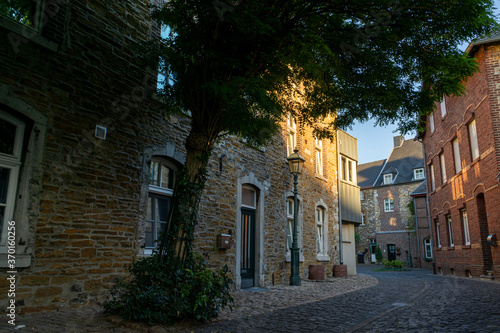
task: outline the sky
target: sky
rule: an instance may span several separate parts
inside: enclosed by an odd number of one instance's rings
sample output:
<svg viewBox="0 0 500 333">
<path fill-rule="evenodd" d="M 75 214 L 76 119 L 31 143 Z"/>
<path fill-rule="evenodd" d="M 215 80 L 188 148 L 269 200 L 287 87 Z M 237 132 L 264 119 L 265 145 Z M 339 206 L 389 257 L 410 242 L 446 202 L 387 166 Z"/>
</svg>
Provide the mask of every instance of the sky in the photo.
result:
<svg viewBox="0 0 500 333">
<path fill-rule="evenodd" d="M 356 123 L 352 128 L 347 130 L 346 132 L 358 139 L 358 164 L 361 164 L 388 158 L 393 147 L 393 137 L 400 134 L 398 132 L 394 132 L 396 129 L 396 125 L 390 125 L 386 127 L 374 127 L 375 122 L 370 120 L 370 121 L 363 123 Z M 500 10 L 500 0 L 494 1 L 495 12 L 498 18 Z M 405 135 L 405 139 L 411 139 L 416 135 Z M 467 43 L 460 48 L 465 50 L 468 45 Z"/>
</svg>

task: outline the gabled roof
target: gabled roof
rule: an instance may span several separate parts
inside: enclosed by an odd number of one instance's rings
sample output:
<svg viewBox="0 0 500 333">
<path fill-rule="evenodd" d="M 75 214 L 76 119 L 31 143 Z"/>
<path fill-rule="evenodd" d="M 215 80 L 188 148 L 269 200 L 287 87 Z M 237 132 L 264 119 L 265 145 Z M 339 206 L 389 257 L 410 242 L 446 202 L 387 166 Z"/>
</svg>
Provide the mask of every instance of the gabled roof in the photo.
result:
<svg viewBox="0 0 500 333">
<path fill-rule="evenodd" d="M 380 160 L 363 164 L 359 164 L 357 168 L 357 184 L 362 188 L 367 188 L 372 187 L 380 172 L 386 160 Z"/>
<path fill-rule="evenodd" d="M 426 181 L 423 181 L 410 195 L 410 196 L 415 197 L 420 196 L 424 196 L 427 194 L 426 189 Z"/>
<path fill-rule="evenodd" d="M 415 181 L 422 181 L 414 179 L 414 169 L 423 168 L 423 154 L 422 143 L 414 139 L 406 140 L 398 147 L 394 147 L 383 168 L 385 173 L 387 169 L 389 172 L 395 172 L 389 170 L 395 170 L 396 175 L 393 179 L 393 184 L 405 183 Z M 379 176 L 372 186 L 379 186 L 383 185 L 383 177 Z"/>
<path fill-rule="evenodd" d="M 484 36 L 474 40 L 469 44 L 466 50 L 466 52 L 472 55 L 477 47 L 480 45 L 485 44 L 496 42 L 500 41 L 500 31 L 495 31 L 497 32 L 493 32 L 487 36 Z"/>
</svg>

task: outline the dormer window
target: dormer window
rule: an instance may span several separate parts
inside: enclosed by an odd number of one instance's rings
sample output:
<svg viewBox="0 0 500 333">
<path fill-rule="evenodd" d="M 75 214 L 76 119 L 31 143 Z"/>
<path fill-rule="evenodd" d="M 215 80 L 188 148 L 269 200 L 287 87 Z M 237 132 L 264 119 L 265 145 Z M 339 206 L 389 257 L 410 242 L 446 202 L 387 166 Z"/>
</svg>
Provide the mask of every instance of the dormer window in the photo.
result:
<svg viewBox="0 0 500 333">
<path fill-rule="evenodd" d="M 418 169 L 414 169 L 414 179 L 417 180 L 426 178 L 424 176 L 424 169 L 422 168 L 416 168 Z"/>
<path fill-rule="evenodd" d="M 393 176 L 390 172 L 389 174 L 384 174 L 383 179 L 383 183 L 386 184 L 392 184 L 393 182 Z"/>
</svg>

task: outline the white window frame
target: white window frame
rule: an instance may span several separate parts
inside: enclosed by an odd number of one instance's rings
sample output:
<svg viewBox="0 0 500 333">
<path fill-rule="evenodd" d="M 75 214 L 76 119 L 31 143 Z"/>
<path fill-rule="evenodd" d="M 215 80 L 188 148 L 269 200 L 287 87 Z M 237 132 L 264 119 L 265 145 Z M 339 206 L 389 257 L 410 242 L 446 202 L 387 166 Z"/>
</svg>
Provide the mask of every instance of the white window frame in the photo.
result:
<svg viewBox="0 0 500 333">
<path fill-rule="evenodd" d="M 287 197 L 286 212 L 287 218 L 285 228 L 285 244 L 286 248 L 285 250 L 286 258 L 286 262 L 291 262 L 291 250 L 293 239 L 294 205 L 294 197 Z M 298 245 L 300 249 L 300 261 L 304 260 L 303 254 L 302 243 L 301 210 L 300 200 L 297 200 L 297 239 Z"/>
<path fill-rule="evenodd" d="M 316 170 L 316 174 L 323 176 L 323 151 L 322 140 L 315 138 L 315 160 Z"/>
<path fill-rule="evenodd" d="M 294 151 L 294 150 L 297 146 L 297 138 L 296 119 L 290 114 L 288 114 L 287 119 L 287 156 L 291 155 Z"/>
<path fill-rule="evenodd" d="M 384 200 L 384 211 L 387 212 L 393 212 L 394 210 L 394 202 L 393 198 L 388 198 Z"/>
<path fill-rule="evenodd" d="M 430 130 L 432 134 L 435 130 L 434 120 L 433 113 L 432 113 L 430 115 L 429 113 L 429 118 Z"/>
<path fill-rule="evenodd" d="M 8 184 L 5 203 L 0 203 L 0 206 L 4 207 L 4 214 L 2 223 L 2 227 L 0 239 L 0 253 L 6 253 L 8 249 L 8 230 L 9 222 L 13 221 L 16 197 L 19 178 L 19 174 L 21 163 L 21 156 L 24 136 L 25 126 L 24 122 L 13 116 L 7 113 L 0 111 L 0 118 L 10 123 L 16 127 L 16 133 L 14 138 L 14 142 L 12 154 L 0 153 L 0 167 L 9 170 Z"/>
<path fill-rule="evenodd" d="M 361 201 L 365 200 L 365 195 L 364 191 L 360 191 L 360 199 Z"/>
<path fill-rule="evenodd" d="M 458 138 L 456 138 L 452 143 L 454 159 L 455 169 L 456 174 L 458 174 L 462 169 L 460 154 Z"/>
<path fill-rule="evenodd" d="M 177 168 L 175 165 L 164 158 L 155 156 L 151 159 L 150 170 L 150 181 L 148 195 L 148 199 L 147 204 L 150 205 L 149 198 L 151 194 L 153 198 L 158 197 L 168 198 L 172 199 L 174 192 L 173 185 L 174 187 Z M 147 247 L 145 243 L 144 254 L 149 256 L 157 246 L 156 240 L 158 240 L 157 227 L 157 223 L 159 222 L 155 217 L 153 220 L 147 219 L 150 217 L 146 215 L 146 223 L 152 223 L 153 241 L 154 246 L 148 246 Z M 173 172 L 172 187 L 170 188 L 161 186 L 162 182 L 161 176 L 162 178 L 161 168 L 162 164 L 168 168 Z M 159 185 L 155 185 L 152 183 L 154 178 L 153 172 L 155 170 L 153 166 L 154 164 L 158 164 L 157 174 L 159 181 Z M 168 226 L 169 221 L 165 221 Z"/>
<path fill-rule="evenodd" d="M 366 213 L 365 211 L 361 211 L 361 215 L 362 225 L 365 225 L 366 221 Z"/>
<path fill-rule="evenodd" d="M 472 161 L 476 160 L 479 156 L 478 138 L 477 134 L 476 121 L 475 119 L 468 124 L 468 128 L 470 144 Z"/>
<path fill-rule="evenodd" d="M 384 174 L 383 177 L 383 183 L 386 184 L 392 184 L 393 182 L 393 176 L 390 172 L 389 174 Z"/>
<path fill-rule="evenodd" d="M 315 210 L 316 232 L 316 251 L 318 255 L 324 255 L 325 250 L 324 245 L 324 218 L 325 212 L 323 208 L 318 206 Z"/>
<path fill-rule="evenodd" d="M 449 247 L 454 247 L 454 243 L 453 228 L 451 215 L 447 215 L 446 217 L 447 219 L 448 233 Z"/>
<path fill-rule="evenodd" d="M 341 180 L 348 183 L 356 185 L 356 170 L 357 166 L 356 165 L 356 161 L 353 160 L 347 157 L 342 155 L 341 158 Z"/>
<path fill-rule="evenodd" d="M 444 158 L 444 153 L 442 153 L 439 155 L 441 171 L 442 181 L 443 184 L 447 182 L 446 168 L 445 157 Z"/>
<path fill-rule="evenodd" d="M 418 169 L 414 169 L 414 178 L 415 180 L 424 179 L 425 177 L 424 173 L 424 169 L 422 168 L 416 168 Z"/>
<path fill-rule="evenodd" d="M 432 259 L 432 246 L 430 238 L 427 238 L 423 240 L 424 244 L 424 255 L 425 259 Z"/>
<path fill-rule="evenodd" d="M 434 165 L 432 164 L 431 163 L 429 167 L 430 169 L 431 185 L 431 189 L 433 192 L 436 188 L 435 178 L 434 171 Z"/>
<path fill-rule="evenodd" d="M 440 236 L 440 224 L 438 219 L 435 219 L 436 236 L 436 239 L 438 248 L 441 248 L 442 246 Z"/>
<path fill-rule="evenodd" d="M 441 102 L 440 103 L 441 117 L 443 118 L 445 117 L 447 112 L 446 113 L 446 109 L 445 96 L 443 96 L 443 98 Z"/>
<path fill-rule="evenodd" d="M 463 228 L 464 244 L 465 245 L 469 245 L 471 244 L 470 237 L 469 226 L 468 222 L 468 218 L 466 209 L 464 209 L 460 211 L 461 213 L 462 224 Z"/>
</svg>

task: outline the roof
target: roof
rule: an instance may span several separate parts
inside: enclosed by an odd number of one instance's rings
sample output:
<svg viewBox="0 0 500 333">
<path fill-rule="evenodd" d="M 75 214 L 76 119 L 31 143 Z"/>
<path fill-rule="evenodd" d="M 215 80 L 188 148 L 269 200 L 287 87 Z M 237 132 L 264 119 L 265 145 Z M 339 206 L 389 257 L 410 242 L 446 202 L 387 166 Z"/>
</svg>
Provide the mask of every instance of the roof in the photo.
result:
<svg viewBox="0 0 500 333">
<path fill-rule="evenodd" d="M 383 166 L 386 160 L 380 160 L 363 164 L 359 164 L 357 168 L 357 184 L 362 188 L 372 187 L 379 174 L 381 169 Z"/>
<path fill-rule="evenodd" d="M 469 45 L 466 50 L 467 53 L 472 53 L 475 49 L 477 47 L 480 45 L 500 41 L 500 31 L 495 31 L 497 32 L 492 32 L 490 35 L 481 37 L 472 41 Z"/>
<path fill-rule="evenodd" d="M 427 194 L 426 187 L 426 181 L 424 181 L 409 195 L 413 197 L 420 196 L 424 196 Z"/>
<path fill-rule="evenodd" d="M 414 139 L 406 140 L 398 147 L 394 147 L 383 168 L 382 176 L 385 173 L 393 173 L 393 184 L 405 183 L 415 181 L 421 181 L 414 179 L 414 169 L 419 168 L 423 168 L 423 152 L 422 143 Z M 380 175 L 374 183 L 374 186 L 379 186 L 383 185 L 383 177 Z"/>
</svg>

